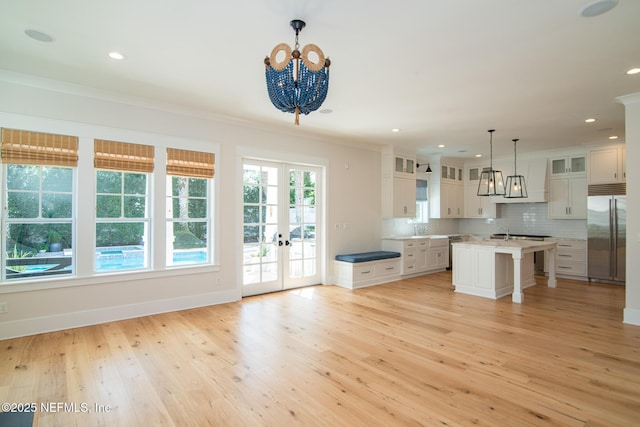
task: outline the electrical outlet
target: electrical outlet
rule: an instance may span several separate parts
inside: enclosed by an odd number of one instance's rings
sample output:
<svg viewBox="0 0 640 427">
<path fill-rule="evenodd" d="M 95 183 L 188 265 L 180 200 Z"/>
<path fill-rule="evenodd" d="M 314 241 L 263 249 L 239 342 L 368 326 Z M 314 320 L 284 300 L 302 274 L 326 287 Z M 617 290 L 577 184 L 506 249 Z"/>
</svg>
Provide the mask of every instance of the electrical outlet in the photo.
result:
<svg viewBox="0 0 640 427">
<path fill-rule="evenodd" d="M 0 313 L 7 313 L 8 311 L 8 304 L 5 302 L 0 302 Z"/>
</svg>

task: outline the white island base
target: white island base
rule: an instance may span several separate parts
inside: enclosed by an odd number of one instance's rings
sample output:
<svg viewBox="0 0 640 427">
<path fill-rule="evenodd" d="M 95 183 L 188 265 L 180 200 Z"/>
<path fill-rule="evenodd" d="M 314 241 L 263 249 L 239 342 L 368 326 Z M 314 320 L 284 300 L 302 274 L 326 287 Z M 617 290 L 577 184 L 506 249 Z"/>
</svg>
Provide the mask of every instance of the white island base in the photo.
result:
<svg viewBox="0 0 640 427">
<path fill-rule="evenodd" d="M 504 241 L 496 240 L 473 241 L 453 243 L 453 283 L 456 292 L 496 299 L 512 294 L 512 301 L 521 304 L 524 298 L 523 289 L 535 285 L 533 258 L 533 252 L 545 250 L 549 266 L 548 287 L 556 287 L 555 268 L 555 262 L 556 242 L 545 242 L 514 240 Z"/>
</svg>

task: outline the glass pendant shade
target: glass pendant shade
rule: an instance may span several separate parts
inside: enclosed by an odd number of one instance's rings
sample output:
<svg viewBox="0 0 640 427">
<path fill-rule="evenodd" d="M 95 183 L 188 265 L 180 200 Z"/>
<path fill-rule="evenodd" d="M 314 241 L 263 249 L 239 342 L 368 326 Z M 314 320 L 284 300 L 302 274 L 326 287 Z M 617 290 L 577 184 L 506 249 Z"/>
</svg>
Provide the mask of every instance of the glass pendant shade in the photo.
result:
<svg viewBox="0 0 640 427">
<path fill-rule="evenodd" d="M 501 171 L 493 170 L 492 163 L 492 135 L 495 130 L 488 130 L 490 134 L 490 167 L 482 171 L 478 187 L 477 196 L 504 196 L 505 194 L 504 180 Z"/>
<path fill-rule="evenodd" d="M 481 175 L 480 178 L 477 195 L 480 196 L 494 196 L 505 195 L 505 190 L 503 177 L 501 171 L 497 171 L 490 168 L 488 170 L 484 170 Z"/>
<path fill-rule="evenodd" d="M 505 198 L 527 198 L 528 196 L 525 179 L 524 176 L 517 174 L 517 168 L 516 145 L 518 139 L 514 139 L 514 175 L 508 176 L 506 183 L 506 191 Z"/>
<path fill-rule="evenodd" d="M 525 179 L 523 175 L 513 175 L 507 177 L 505 186 L 506 192 L 504 198 L 527 198 L 528 196 Z"/>
</svg>

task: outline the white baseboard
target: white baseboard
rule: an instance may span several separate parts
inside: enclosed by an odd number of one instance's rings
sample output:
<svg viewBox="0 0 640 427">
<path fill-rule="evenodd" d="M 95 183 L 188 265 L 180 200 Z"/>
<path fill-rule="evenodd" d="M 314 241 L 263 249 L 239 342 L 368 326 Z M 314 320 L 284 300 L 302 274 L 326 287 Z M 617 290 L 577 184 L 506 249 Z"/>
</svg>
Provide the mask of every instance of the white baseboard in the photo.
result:
<svg viewBox="0 0 640 427">
<path fill-rule="evenodd" d="M 236 289 L 227 291 L 193 295 L 183 297 L 110 307 L 93 310 L 80 311 L 43 317 L 17 320 L 0 323 L 0 340 L 25 336 L 115 321 L 174 311 L 238 301 L 238 293 Z"/>
<path fill-rule="evenodd" d="M 633 309 L 625 308 L 623 314 L 623 323 L 640 326 L 640 309 Z"/>
</svg>

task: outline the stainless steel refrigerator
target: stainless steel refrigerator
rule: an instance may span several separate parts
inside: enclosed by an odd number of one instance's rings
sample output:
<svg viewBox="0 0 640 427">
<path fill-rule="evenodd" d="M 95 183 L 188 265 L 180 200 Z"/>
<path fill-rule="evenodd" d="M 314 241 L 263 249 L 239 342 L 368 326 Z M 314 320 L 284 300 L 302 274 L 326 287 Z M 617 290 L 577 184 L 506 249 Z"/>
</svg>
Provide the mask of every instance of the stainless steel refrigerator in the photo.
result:
<svg viewBox="0 0 640 427">
<path fill-rule="evenodd" d="M 624 285 L 626 268 L 626 195 L 589 195 L 588 200 L 588 214 L 587 218 L 588 228 L 588 279 Z"/>
</svg>

